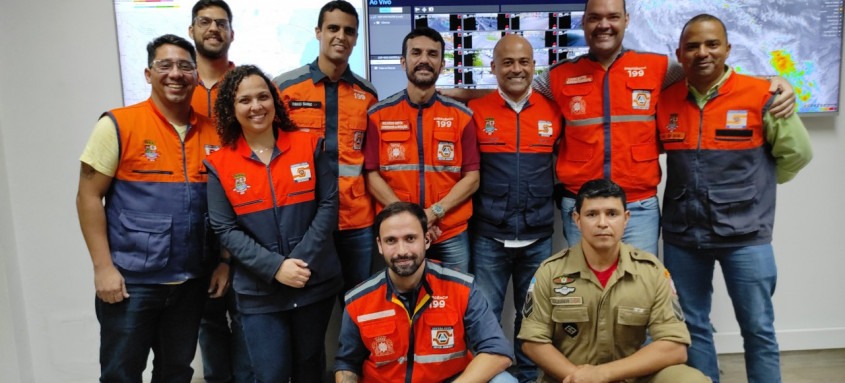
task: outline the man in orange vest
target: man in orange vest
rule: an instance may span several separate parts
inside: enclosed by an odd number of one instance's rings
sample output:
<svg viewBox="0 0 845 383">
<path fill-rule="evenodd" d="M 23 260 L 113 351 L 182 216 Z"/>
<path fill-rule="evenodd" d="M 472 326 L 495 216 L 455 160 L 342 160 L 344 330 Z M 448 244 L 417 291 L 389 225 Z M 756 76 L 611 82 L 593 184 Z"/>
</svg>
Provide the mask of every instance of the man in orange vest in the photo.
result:
<svg viewBox="0 0 845 383">
<path fill-rule="evenodd" d="M 781 383 L 779 351 L 775 330 L 772 298 L 777 280 L 777 270 L 771 242 L 775 217 L 777 184 L 789 181 L 813 158 L 809 135 L 797 114 L 785 119 L 775 119 L 770 112 L 771 95 L 766 81 L 736 73 L 725 64 L 731 49 L 724 24 L 715 16 L 702 14 L 692 18 L 683 28 L 677 52 L 678 61 L 683 65 L 687 79 L 666 89 L 660 99 L 657 116 L 659 139 L 666 152 L 667 172 L 663 218 L 664 262 L 674 276 L 692 341 L 688 364 L 699 369 L 718 383 L 719 372 L 710 316 L 715 262 L 719 262 L 743 337 L 747 377 L 750 383 Z"/>
<path fill-rule="evenodd" d="M 435 84 L 444 65 L 444 41 L 439 32 L 426 27 L 413 30 L 403 40 L 401 63 L 406 72 L 408 80 L 407 88 L 383 100 L 371 108 L 368 114 L 369 123 L 366 138 L 364 167 L 367 172 L 368 189 L 378 204 L 377 208 L 399 201 L 414 202 L 425 208 L 429 224 L 428 232 L 433 243 L 431 257 L 442 261 L 444 265 L 465 272 L 469 272 L 469 239 L 466 231 L 472 211 L 471 197 L 479 185 L 479 158 L 475 125 L 472 120 L 472 112 L 461 103 L 435 93 Z"/>
<path fill-rule="evenodd" d="M 535 63 L 532 46 L 523 36 L 511 34 L 502 37 L 494 48 L 491 69 L 497 78 L 498 90 L 478 99 L 470 101 L 468 105 L 473 111 L 481 155 L 481 187 L 474 197 L 475 208 L 472 224 L 472 269 L 479 287 L 487 298 L 495 315 L 501 318 L 509 281 L 513 280 L 513 302 L 516 313 L 522 308 L 529 284 L 541 262 L 551 255 L 555 208 L 552 196 L 554 184 L 554 148 L 562 129 L 562 120 L 557 105 L 531 89 Z M 537 377 L 537 368 L 522 352 L 517 342 L 515 353 L 517 363 L 513 369 L 514 374 L 522 383 L 533 382 Z M 518 333 L 522 319 L 521 314 L 514 317 L 514 333 Z"/>
<path fill-rule="evenodd" d="M 207 206 L 206 195 L 207 170 L 201 161 L 219 148 L 219 138 L 209 119 L 191 110 L 191 97 L 196 84 L 195 51 L 189 41 L 174 35 L 163 35 L 147 45 L 148 64 L 144 74 L 152 87 L 151 97 L 142 103 L 109 111 L 100 118 L 82 155 L 77 204 L 80 225 L 93 263 L 96 293 L 95 303 L 101 338 L 100 351 L 101 381 L 140 381 L 151 348 L 154 354 L 152 380 L 189 383 L 194 375 L 191 365 L 197 346 L 197 333 L 209 286 L 207 259 L 217 262 L 219 249 L 206 241 L 214 236 L 206 225 Z"/>
<path fill-rule="evenodd" d="M 564 235 L 570 245 L 580 242 L 581 233 L 572 218 L 576 193 L 587 180 L 598 178 L 613 180 L 626 191 L 631 220 L 623 237 L 624 242 L 652 253 L 657 254 L 660 220 L 657 186 L 660 181 L 659 149 L 657 143 L 654 115 L 658 98 L 663 87 L 683 79 L 683 69 L 676 63 L 670 63 L 666 55 L 629 50 L 622 45 L 629 19 L 624 0 L 588 0 L 581 21 L 590 53 L 563 61 L 535 76 L 534 90 L 556 102 L 564 118 L 565 127 L 560 141 L 556 171 L 559 182 L 556 199 L 560 201 Z M 777 77 L 772 79 L 771 91 L 785 90 L 775 101 L 771 111 L 778 117 L 789 116 L 794 108 L 794 94 L 787 81 Z M 482 91 L 450 90 L 444 93 L 462 98 L 478 97 Z"/>
<path fill-rule="evenodd" d="M 515 379 L 504 370 L 512 363 L 511 347 L 483 295 L 476 287 L 471 276 L 426 260 L 426 251 L 429 247 L 427 214 L 417 203 L 397 202 L 386 206 L 376 217 L 377 244 L 388 268 L 347 293 L 345 310 L 342 317 L 340 340 L 334 368 L 336 382 L 411 382 L 415 383 L 462 382 L 477 382 L 516 383 Z"/>
<path fill-rule="evenodd" d="M 254 380 L 234 296 L 227 283 L 220 283 L 229 281 L 231 257 L 224 248 L 224 255 L 212 274 L 209 294 L 199 331 L 199 342 L 203 363 L 203 378 L 207 383 L 228 382 L 250 382 Z M 214 106 L 224 75 L 236 66 L 228 58 L 228 52 L 234 37 L 232 10 L 224 0 L 199 0 L 193 5 L 191 23 L 187 31 L 197 49 L 197 63 L 198 85 L 193 94 L 191 103 L 195 112 L 211 118 L 214 116 Z"/>
<path fill-rule="evenodd" d="M 366 128 L 367 111 L 378 99 L 375 89 L 370 82 L 350 70 L 349 58 L 357 43 L 359 23 L 358 13 L 351 3 L 341 0 L 328 1 L 321 9 L 315 30 L 316 37 L 320 43 L 319 57 L 313 62 L 278 76 L 273 80 L 278 87 L 289 116 L 299 129 L 325 138 L 325 149 L 328 154 L 338 184 L 339 200 L 338 228 L 334 233 L 335 246 L 340 259 L 344 282 L 343 293 L 370 276 L 374 246 L 372 228 L 374 216 L 372 199 L 366 191 L 362 165 L 365 159 L 362 150 Z"/>
</svg>

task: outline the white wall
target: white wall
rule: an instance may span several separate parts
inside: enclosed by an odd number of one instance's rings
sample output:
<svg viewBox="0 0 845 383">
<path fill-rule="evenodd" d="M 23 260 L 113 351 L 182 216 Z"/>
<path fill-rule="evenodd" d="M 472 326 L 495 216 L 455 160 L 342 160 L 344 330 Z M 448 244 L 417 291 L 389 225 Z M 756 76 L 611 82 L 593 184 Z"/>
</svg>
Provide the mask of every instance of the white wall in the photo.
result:
<svg viewBox="0 0 845 383">
<path fill-rule="evenodd" d="M 112 1 L 81 0 L 77 1 L 46 0 L 42 1 L 3 1 L 0 17 L 0 179 L 0 365 L 0 382 L 91 382 L 98 376 L 98 327 L 93 308 L 93 276 L 88 255 L 78 228 L 74 202 L 79 168 L 78 157 L 99 114 L 121 103 Z M 815 161 L 791 183 L 780 187 L 775 246 L 780 268 L 780 280 L 776 297 L 777 326 L 783 349 L 845 347 L 845 306 L 841 303 L 839 270 L 845 269 L 845 259 L 838 239 L 845 238 L 839 217 L 845 209 L 845 172 L 840 169 L 845 162 L 845 117 L 807 119 L 816 153 Z M 713 320 L 720 332 L 718 345 L 721 352 L 740 350 L 736 327 L 724 289 L 718 287 Z"/>
</svg>

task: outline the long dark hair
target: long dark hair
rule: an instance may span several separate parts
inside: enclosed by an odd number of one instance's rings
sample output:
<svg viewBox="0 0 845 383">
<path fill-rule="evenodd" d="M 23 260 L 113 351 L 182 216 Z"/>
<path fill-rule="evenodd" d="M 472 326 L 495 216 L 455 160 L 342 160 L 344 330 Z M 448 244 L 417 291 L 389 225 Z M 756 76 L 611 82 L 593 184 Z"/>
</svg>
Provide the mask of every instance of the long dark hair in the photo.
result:
<svg viewBox="0 0 845 383">
<path fill-rule="evenodd" d="M 215 111 L 217 118 L 217 129 L 221 142 L 225 146 L 233 146 L 242 134 L 242 129 L 235 115 L 235 95 L 238 87 L 244 78 L 255 75 L 261 77 L 265 82 L 272 96 L 275 112 L 275 117 L 273 123 L 273 128 L 285 131 L 293 131 L 297 129 L 289 118 L 279 96 L 277 88 L 266 74 L 254 65 L 243 65 L 230 70 L 223 79 L 215 105 Z"/>
</svg>

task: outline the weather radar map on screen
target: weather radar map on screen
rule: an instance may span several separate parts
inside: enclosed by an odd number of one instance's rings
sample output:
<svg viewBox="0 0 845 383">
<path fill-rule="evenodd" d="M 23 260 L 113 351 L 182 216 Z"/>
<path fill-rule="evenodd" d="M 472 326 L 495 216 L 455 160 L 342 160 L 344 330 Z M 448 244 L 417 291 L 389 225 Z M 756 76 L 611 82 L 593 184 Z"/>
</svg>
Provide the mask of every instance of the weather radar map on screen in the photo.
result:
<svg viewBox="0 0 845 383">
<path fill-rule="evenodd" d="M 681 28 L 686 21 L 699 13 L 709 13 L 722 19 L 726 24 L 732 49 L 728 62 L 737 72 L 752 75 L 778 75 L 788 80 L 795 89 L 799 113 L 825 113 L 838 112 L 840 64 L 842 44 L 843 0 L 628 0 L 626 6 L 631 18 L 625 37 L 625 48 L 666 54 L 674 61 Z M 544 71 L 556 62 L 586 52 L 581 20 L 586 0 L 551 1 L 515 0 L 367 0 L 369 35 L 369 74 L 381 97 L 386 97 L 403 88 L 406 82 L 405 75 L 399 64 L 402 38 L 415 26 L 429 26 L 439 31 L 446 41 L 445 65 L 437 87 L 495 88 L 495 79 L 490 70 L 493 46 L 504 33 L 519 33 L 526 37 L 533 46 L 538 73 Z"/>
<path fill-rule="evenodd" d="M 255 64 L 272 77 L 316 60 L 319 53 L 319 41 L 314 37 L 319 11 L 326 1 L 226 0 L 233 13 L 232 27 L 235 35 L 229 51 L 229 59 L 238 64 Z M 144 72 L 147 62 L 146 44 L 160 35 L 171 33 L 192 41 L 188 35 L 188 28 L 191 23 L 191 9 L 197 0 L 114 0 L 124 100 L 125 106 L 136 103 L 150 97 L 150 86 L 146 83 Z M 364 44 L 365 28 L 363 0 L 351 1 L 359 13 L 359 39 L 350 59 L 350 68 L 356 73 L 364 75 Z"/>
<path fill-rule="evenodd" d="M 752 75 L 778 75 L 788 80 L 795 88 L 799 113 L 838 112 L 840 63 L 841 59 L 843 0 L 788 1 L 758 0 L 726 1 L 718 0 L 675 1 L 657 0 L 636 0 L 627 2 L 627 10 L 631 17 L 623 45 L 629 48 L 666 54 L 674 59 L 682 26 L 685 21 L 700 13 L 708 13 L 718 17 L 725 23 L 728 30 L 728 39 L 732 47 L 727 63 L 740 73 Z"/>
</svg>

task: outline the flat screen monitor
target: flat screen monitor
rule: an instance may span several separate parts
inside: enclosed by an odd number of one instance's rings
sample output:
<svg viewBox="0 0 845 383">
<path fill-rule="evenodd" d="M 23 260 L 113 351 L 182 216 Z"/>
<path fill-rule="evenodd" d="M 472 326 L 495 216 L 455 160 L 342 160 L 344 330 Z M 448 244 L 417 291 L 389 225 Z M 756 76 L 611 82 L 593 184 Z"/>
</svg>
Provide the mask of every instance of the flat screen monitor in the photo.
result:
<svg viewBox="0 0 845 383">
<path fill-rule="evenodd" d="M 754 0 L 725 1 L 721 0 L 628 0 L 627 4 L 630 20 L 624 43 L 626 48 L 665 54 L 674 60 L 681 28 L 688 19 L 700 13 L 709 13 L 722 19 L 726 24 L 732 49 L 727 63 L 740 73 L 755 75 L 776 75 L 786 78 L 795 88 L 799 113 L 806 114 L 834 113 L 839 111 L 840 72 L 842 45 L 843 0 L 828 0 L 813 2 Z M 383 98 L 403 89 L 407 81 L 399 62 L 403 37 L 416 26 L 428 26 L 438 30 L 446 40 L 445 66 L 437 83 L 437 87 L 495 88 L 495 79 L 490 70 L 493 46 L 504 33 L 518 33 L 523 35 L 533 44 L 538 73 L 557 62 L 583 53 L 587 50 L 581 26 L 585 0 L 555 1 L 511 0 L 367 0 L 368 46 L 369 77 Z"/>
<path fill-rule="evenodd" d="M 400 63 L 402 40 L 413 28 L 427 26 L 440 32 L 446 42 L 444 55 L 445 65 L 435 86 L 446 88 L 496 88 L 496 80 L 490 70 L 493 49 L 496 43 L 503 35 L 513 33 L 523 35 L 532 43 L 536 64 L 536 71 L 542 72 L 560 60 L 577 56 L 587 51 L 580 23 L 585 0 L 563 1 L 509 0 L 432 0 L 428 1 L 386 0 L 368 0 L 367 19 L 369 32 L 368 43 L 369 78 L 378 91 L 380 98 L 385 98 L 405 88 L 407 81 L 405 72 Z"/>
<path fill-rule="evenodd" d="M 326 1 L 226 0 L 233 13 L 233 30 L 235 34 L 228 56 L 235 64 L 255 64 L 272 77 L 310 62 L 317 58 L 319 51 L 319 41 L 314 37 L 319 11 Z M 160 35 L 171 33 L 191 40 L 187 30 L 191 22 L 191 9 L 197 0 L 114 0 L 124 104 L 130 105 L 148 98 L 150 94 L 150 86 L 146 83 L 143 72 L 147 64 L 146 45 Z M 364 47 L 366 34 L 364 18 L 363 0 L 350 1 L 356 7 L 360 19 L 358 44 L 353 50 L 349 65 L 353 71 L 360 74 L 365 73 Z"/>
<path fill-rule="evenodd" d="M 831 114 L 839 111 L 840 71 L 842 48 L 843 0 L 795 1 L 748 0 L 727 1 L 721 0 L 679 0 L 675 1 L 637 0 L 626 2 L 630 20 L 624 42 L 626 47 L 665 54 L 674 59 L 682 27 L 685 22 L 697 14 L 706 13 L 716 16 L 725 23 L 732 48 L 727 63 L 739 73 L 754 75 L 778 75 L 788 80 L 793 86 L 797 95 L 798 112 L 804 114 Z"/>
</svg>

